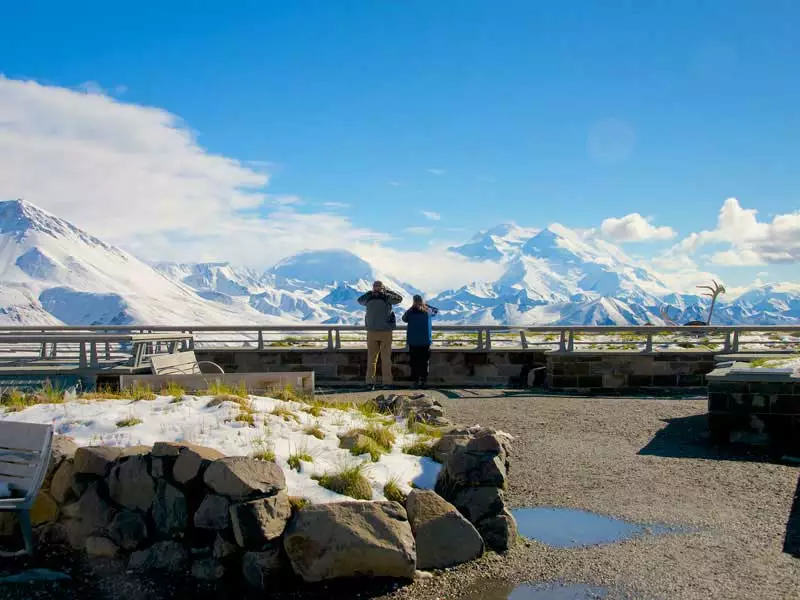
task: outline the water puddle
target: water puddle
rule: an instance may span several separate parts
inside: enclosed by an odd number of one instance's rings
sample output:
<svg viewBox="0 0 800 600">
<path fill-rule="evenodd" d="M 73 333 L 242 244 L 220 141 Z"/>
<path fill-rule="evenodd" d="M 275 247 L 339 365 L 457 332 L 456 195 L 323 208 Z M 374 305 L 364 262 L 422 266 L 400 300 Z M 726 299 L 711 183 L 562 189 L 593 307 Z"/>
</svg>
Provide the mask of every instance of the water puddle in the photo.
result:
<svg viewBox="0 0 800 600">
<path fill-rule="evenodd" d="M 513 585 L 506 582 L 495 582 L 480 582 L 459 599 L 462 600 L 601 600 L 607 598 L 610 590 L 604 587 L 585 584 L 570 584 L 555 582 L 532 584 Z"/>
<path fill-rule="evenodd" d="M 646 535 L 660 535 L 688 531 L 681 528 L 655 524 L 639 524 L 582 510 L 565 508 L 547 507 L 535 507 L 511 510 L 517 522 L 519 535 L 559 548 L 572 548 L 612 543 Z"/>
<path fill-rule="evenodd" d="M 63 573 L 42 568 L 35 568 L 12 575 L 0 577 L 0 583 L 29 583 L 45 581 L 61 581 L 70 580 L 69 576 Z"/>
</svg>

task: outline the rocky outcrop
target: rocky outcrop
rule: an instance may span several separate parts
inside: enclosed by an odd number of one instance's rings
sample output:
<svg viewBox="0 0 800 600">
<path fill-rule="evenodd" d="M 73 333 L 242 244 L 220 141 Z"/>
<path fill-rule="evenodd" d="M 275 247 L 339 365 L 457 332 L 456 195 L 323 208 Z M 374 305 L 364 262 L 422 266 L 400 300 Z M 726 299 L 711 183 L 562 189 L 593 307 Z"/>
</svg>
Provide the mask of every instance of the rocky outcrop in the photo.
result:
<svg viewBox="0 0 800 600">
<path fill-rule="evenodd" d="M 406 505 L 409 521 L 416 541 L 417 553 L 417 568 L 421 570 L 446 568 L 476 559 L 483 554 L 484 544 L 482 537 L 471 523 L 461 515 L 457 509 L 433 491 L 414 489 L 408 496 Z"/>
<path fill-rule="evenodd" d="M 299 510 L 286 529 L 284 536 L 284 546 L 294 571 L 306 581 L 311 582 L 341 577 L 366 576 L 380 576 L 413 579 L 416 568 L 416 552 L 414 539 L 406 512 L 401 505 L 393 502 L 343 502 L 323 505 L 311 505 Z"/>
<path fill-rule="evenodd" d="M 236 542 L 240 547 L 252 550 L 260 550 L 268 542 L 281 536 L 291 515 L 291 509 L 288 494 L 282 490 L 272 496 L 258 499 L 232 505 L 230 509 L 231 521 Z"/>
<path fill-rule="evenodd" d="M 215 494 L 207 494 L 202 501 L 195 513 L 193 518 L 194 526 L 200 529 L 220 530 L 224 530 L 230 526 L 230 501 L 223 496 Z"/>
<path fill-rule="evenodd" d="M 271 495 L 287 488 L 283 472 L 275 463 L 255 460 L 245 457 L 227 457 L 216 460 L 209 465 L 204 475 L 205 485 L 213 491 L 234 501 L 242 501 L 260 496 Z"/>
<path fill-rule="evenodd" d="M 439 427 L 450 426 L 450 421 L 444 417 L 444 410 L 439 402 L 423 394 L 406 395 L 391 394 L 377 396 L 373 401 L 380 412 L 393 414 L 407 420 L 409 419 Z"/>
<path fill-rule="evenodd" d="M 149 472 L 149 466 L 147 456 L 136 455 L 114 465 L 108 478 L 108 487 L 111 498 L 118 504 L 126 508 L 147 511 L 153 502 L 156 491 L 156 484 Z"/>
<path fill-rule="evenodd" d="M 74 457 L 74 471 L 76 476 L 93 476 L 104 477 L 109 471 L 116 460 L 123 451 L 119 448 L 108 446 L 93 446 L 91 447 L 81 447 L 76 450 Z"/>
</svg>

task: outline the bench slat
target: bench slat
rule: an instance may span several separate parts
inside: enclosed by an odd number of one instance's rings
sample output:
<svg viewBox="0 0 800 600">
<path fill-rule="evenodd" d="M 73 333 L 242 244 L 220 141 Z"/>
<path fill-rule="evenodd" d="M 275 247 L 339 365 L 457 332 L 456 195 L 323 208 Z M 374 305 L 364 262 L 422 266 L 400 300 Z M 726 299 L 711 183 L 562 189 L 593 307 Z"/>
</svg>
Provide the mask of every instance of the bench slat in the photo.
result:
<svg viewBox="0 0 800 600">
<path fill-rule="evenodd" d="M 201 372 L 194 351 L 186 351 L 170 354 L 156 355 L 150 356 L 151 365 L 153 373 L 157 375 L 164 374 L 200 374 Z"/>
<path fill-rule="evenodd" d="M 51 426 L 46 424 L 15 422 L 17 421 L 0 421 L 0 450 L 16 450 L 42 452 L 51 434 Z"/>
</svg>

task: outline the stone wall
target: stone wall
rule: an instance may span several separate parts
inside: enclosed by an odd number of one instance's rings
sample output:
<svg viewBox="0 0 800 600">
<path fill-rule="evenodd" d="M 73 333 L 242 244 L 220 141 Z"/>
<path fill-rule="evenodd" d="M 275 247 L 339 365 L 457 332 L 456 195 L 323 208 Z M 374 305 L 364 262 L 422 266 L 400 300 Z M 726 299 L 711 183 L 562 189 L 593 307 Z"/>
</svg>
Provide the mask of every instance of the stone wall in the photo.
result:
<svg viewBox="0 0 800 600">
<path fill-rule="evenodd" d="M 710 352 L 662 352 L 656 353 L 606 352 L 588 353 L 547 353 L 547 369 L 546 388 L 566 392 L 596 394 L 626 394 L 630 393 L 661 394 L 678 391 L 684 393 L 705 393 L 705 375 L 714 369 L 714 354 Z"/>
<path fill-rule="evenodd" d="M 768 448 L 772 454 L 779 458 L 785 455 L 800 456 L 800 377 L 788 375 L 779 379 L 758 374 L 757 369 L 750 370 L 750 373 L 733 373 L 727 368 L 714 371 L 708 376 L 708 412 L 709 426 L 714 442 L 722 444 L 739 442 Z"/>
</svg>

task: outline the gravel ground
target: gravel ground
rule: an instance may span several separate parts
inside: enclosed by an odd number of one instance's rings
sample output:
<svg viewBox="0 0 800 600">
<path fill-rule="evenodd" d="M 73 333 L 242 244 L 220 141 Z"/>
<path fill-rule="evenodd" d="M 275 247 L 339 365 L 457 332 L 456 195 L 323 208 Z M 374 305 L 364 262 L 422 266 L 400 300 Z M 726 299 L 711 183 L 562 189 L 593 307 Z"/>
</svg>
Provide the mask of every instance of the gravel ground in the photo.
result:
<svg viewBox="0 0 800 600">
<path fill-rule="evenodd" d="M 614 544 L 580 549 L 555 549 L 533 542 L 522 543 L 504 556 L 490 553 L 480 560 L 401 587 L 391 582 L 326 585 L 274 591 L 268 598 L 355 598 L 504 600 L 517 583 L 558 580 L 613 587 L 610 598 L 673 599 L 787 599 L 800 597 L 800 560 L 782 552 L 793 499 L 799 484 L 797 467 L 772 464 L 759 457 L 716 452 L 706 443 L 705 400 L 676 400 L 539 397 L 485 390 L 474 397 L 440 398 L 450 418 L 462 424 L 479 423 L 501 429 L 515 435 L 508 499 L 513 508 L 538 505 L 581 508 L 640 522 L 653 522 L 689 527 L 693 533 L 650 536 Z M 76 580 L 61 584 L 0 585 L 0 598 L 124 598 L 157 600 L 171 598 L 251 598 L 237 585 L 199 586 L 174 578 L 159 582 L 128 575 L 114 560 L 89 564 L 79 558 L 67 559 L 57 546 L 33 560 L 0 563 L 0 571 L 28 566 L 48 566 L 69 571 Z"/>
</svg>

